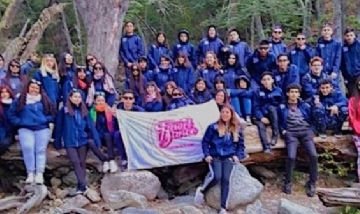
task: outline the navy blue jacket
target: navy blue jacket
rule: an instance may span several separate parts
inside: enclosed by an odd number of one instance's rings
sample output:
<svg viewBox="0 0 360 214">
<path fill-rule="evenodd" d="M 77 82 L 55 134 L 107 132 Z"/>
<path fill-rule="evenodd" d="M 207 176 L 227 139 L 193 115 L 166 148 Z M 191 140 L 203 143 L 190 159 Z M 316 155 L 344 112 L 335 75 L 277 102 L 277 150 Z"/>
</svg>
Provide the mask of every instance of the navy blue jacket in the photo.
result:
<svg viewBox="0 0 360 214">
<path fill-rule="evenodd" d="M 63 107 L 58 113 L 56 118 L 54 147 L 57 149 L 66 148 L 76 148 L 82 146 L 87 145 L 90 135 L 93 140 L 98 147 L 101 146 L 101 143 L 98 131 L 96 129 L 93 121 L 90 115 L 85 116 L 87 117 L 82 117 L 81 111 L 79 107 L 74 107 L 74 116 L 71 116 L 68 111 L 67 107 Z M 62 145 L 61 139 L 63 139 L 64 145 Z"/>
<path fill-rule="evenodd" d="M 261 77 L 263 73 L 267 71 L 271 72 L 277 65 L 275 56 L 271 53 L 268 54 L 265 59 L 260 58 L 260 56 L 258 50 L 256 50 L 252 56 L 248 59 L 246 67 L 251 76 L 251 79 L 254 80 L 260 85 L 261 81 Z"/>
<path fill-rule="evenodd" d="M 15 131 L 9 119 L 8 112 L 8 111 L 10 108 L 10 104 L 6 104 L 2 103 L 0 105 L 2 106 L 3 112 L 1 116 L 0 123 L 0 142 L 2 142 L 5 138 L 9 136 L 13 137 L 13 136 L 15 133 Z"/>
<path fill-rule="evenodd" d="M 225 69 L 223 74 L 221 74 L 222 78 L 223 78 L 227 89 L 234 89 L 236 88 L 235 81 L 239 74 L 237 69 L 233 67 L 227 67 L 229 68 Z"/>
<path fill-rule="evenodd" d="M 184 66 L 174 67 L 172 74 L 172 78 L 178 87 L 182 88 L 187 95 L 189 95 L 194 88 L 195 84 L 195 80 L 196 76 L 195 72 L 192 66 L 188 68 L 185 68 Z"/>
<path fill-rule="evenodd" d="M 271 39 L 269 40 L 270 44 L 270 51 L 275 57 L 275 58 L 282 53 L 286 53 L 287 52 L 287 48 L 285 44 L 284 44 L 282 40 L 281 40 L 278 42 L 275 41 Z"/>
<path fill-rule="evenodd" d="M 245 150 L 244 139 L 243 134 L 240 128 L 238 132 L 239 138 L 238 142 L 234 142 L 234 138 L 232 134 L 231 133 L 227 133 L 223 136 L 219 136 L 219 128 L 217 122 L 216 123 L 210 124 L 207 128 L 202 141 L 202 146 L 203 152 L 205 157 L 209 156 L 214 157 L 225 157 L 225 158 L 233 156 L 237 156 L 241 157 Z"/>
<path fill-rule="evenodd" d="M 268 91 L 270 90 L 263 88 L 265 87 L 260 87 L 259 90 L 255 91 L 254 93 L 253 104 L 254 114 L 255 118 L 259 120 L 264 117 L 268 114 L 268 110 L 267 110 L 269 106 L 278 106 L 282 103 L 283 99 L 283 97 L 282 90 L 278 87 L 274 86 L 272 91 Z"/>
<path fill-rule="evenodd" d="M 132 109 L 129 111 L 140 112 L 145 112 L 145 111 L 142 107 L 135 105 L 133 105 Z M 118 105 L 117 103 L 117 109 L 122 110 L 126 110 L 124 109 L 124 105 L 123 103 L 119 103 Z"/>
<path fill-rule="evenodd" d="M 290 110 L 288 104 L 281 104 L 278 109 L 279 125 L 280 133 L 281 133 L 287 129 L 287 123 L 288 115 Z M 299 100 L 298 101 L 298 108 L 301 112 L 306 122 L 307 122 L 311 125 L 313 123 L 312 120 L 312 113 L 311 106 L 307 103 L 303 101 Z"/>
<path fill-rule="evenodd" d="M 244 42 L 240 40 L 236 41 L 237 42 L 232 41 L 227 47 L 231 50 L 228 52 L 235 54 L 239 57 L 239 64 L 241 68 L 245 68 L 246 67 L 246 63 L 248 59 L 251 55 L 252 53 L 250 48 L 247 43 Z"/>
<path fill-rule="evenodd" d="M 147 82 L 154 81 L 154 71 L 147 68 L 146 69 L 141 71 L 143 76 L 146 77 Z"/>
<path fill-rule="evenodd" d="M 329 75 L 333 72 L 334 72 L 339 75 L 339 73 L 341 62 L 341 52 L 342 52 L 341 48 L 341 44 L 338 40 L 332 39 L 329 41 L 324 40 L 323 38 L 319 38 L 316 47 L 316 56 L 317 56 L 321 57 L 324 61 L 324 72 Z"/>
<path fill-rule="evenodd" d="M 61 76 L 60 81 L 60 96 L 62 96 L 62 100 L 65 104 L 67 101 L 69 90 L 68 86 L 69 82 L 72 82 L 73 76 L 74 74 L 75 76 L 75 70 L 74 72 L 73 67 L 67 67 L 66 70 L 66 74 L 65 76 Z M 92 76 L 92 73 L 90 73 L 90 76 Z"/>
<path fill-rule="evenodd" d="M 31 69 L 35 67 L 35 63 L 30 60 L 27 60 L 26 62 L 21 65 L 21 74 L 28 74 Z"/>
<path fill-rule="evenodd" d="M 148 47 L 148 53 L 147 58 L 149 62 L 149 68 L 153 70 L 159 66 L 160 64 L 160 57 L 164 55 L 171 56 L 171 51 L 167 46 L 163 45 L 162 45 L 153 44 Z"/>
<path fill-rule="evenodd" d="M 352 45 L 348 45 L 344 40 L 344 44 L 342 48 L 342 59 L 341 70 L 343 75 L 345 79 L 349 79 L 353 78 L 355 79 L 360 76 L 360 42 L 357 38 Z"/>
<path fill-rule="evenodd" d="M 47 72 L 47 76 L 43 76 L 41 70 L 37 70 L 34 75 L 33 78 L 40 82 L 41 82 L 42 86 L 46 93 L 49 98 L 55 107 L 57 107 L 57 105 L 60 101 L 61 97 L 60 88 L 60 86 L 56 78 L 53 78 L 51 74 Z"/>
<path fill-rule="evenodd" d="M 117 119 L 114 117 L 111 118 L 111 122 L 110 120 L 109 122 L 105 112 L 96 112 L 96 118 L 95 127 L 99 135 L 100 139 L 102 139 L 106 136 L 103 134 L 109 133 L 107 134 L 112 134 L 115 130 L 115 127 L 118 127 L 117 123 Z M 110 130 L 112 129 L 108 127 L 111 126 L 114 128 L 114 130 Z"/>
<path fill-rule="evenodd" d="M 199 77 L 201 77 L 205 79 L 206 83 L 206 87 L 211 91 L 213 91 L 213 85 L 215 81 L 216 77 L 218 77 L 220 75 L 220 71 L 213 68 L 204 68 L 206 69 L 201 69 L 197 72 L 199 72 Z"/>
<path fill-rule="evenodd" d="M 174 110 L 179 108 L 184 107 L 188 105 L 194 105 L 195 103 L 190 99 L 186 97 L 181 97 L 183 98 L 175 98 L 175 99 L 173 98 L 167 106 L 166 109 L 166 111 Z"/>
<path fill-rule="evenodd" d="M 290 52 L 289 55 L 290 63 L 297 66 L 301 77 L 305 75 L 305 74 L 309 72 L 309 64 L 311 59 L 314 55 L 314 53 L 312 48 L 310 45 L 306 45 L 306 48 L 303 50 L 298 47 L 294 47 Z"/>
<path fill-rule="evenodd" d="M 324 79 L 332 79 L 331 77 L 323 72 L 322 72 L 320 76 L 316 76 L 314 75 L 310 72 L 311 73 L 308 73 L 303 77 L 301 81 L 302 89 L 303 99 L 307 99 L 312 97 L 317 94 L 320 84 L 320 82 Z M 336 81 L 333 81 L 332 80 L 334 89 L 338 89 L 339 87 Z"/>
<path fill-rule="evenodd" d="M 74 86 L 73 81 L 68 81 L 62 86 L 64 87 L 60 90 L 64 92 L 63 99 L 62 99 L 64 103 L 67 101 L 68 97 L 69 93 L 70 95 L 71 90 L 75 88 L 80 91 L 82 98 L 82 99 L 85 103 L 88 93 L 88 88 L 82 89 L 76 86 Z"/>
<path fill-rule="evenodd" d="M 320 93 L 318 93 L 319 95 L 319 99 L 321 103 L 326 109 L 334 105 L 335 105 L 339 108 L 339 112 L 340 110 L 348 107 L 348 101 L 341 91 L 332 90 L 334 91 L 330 94 L 326 96 L 325 96 Z M 314 107 L 314 98 L 312 98 L 312 104 Z M 342 112 L 345 113 L 347 113 L 347 109 L 346 112 Z"/>
<path fill-rule="evenodd" d="M 202 64 L 204 59 L 207 52 L 211 51 L 215 53 L 218 59 L 220 58 L 221 52 L 222 47 L 223 49 L 224 44 L 222 40 L 216 36 L 215 38 L 206 37 L 204 38 L 199 42 L 197 52 L 196 50 L 197 60 L 198 64 Z"/>
<path fill-rule="evenodd" d="M 160 66 L 158 70 L 154 72 L 154 81 L 158 87 L 159 89 L 160 87 L 161 92 L 165 92 L 165 85 L 168 81 L 172 81 L 173 79 L 173 68 L 171 66 L 168 68 L 163 68 Z"/>
<path fill-rule="evenodd" d="M 188 41 L 186 42 L 181 42 L 179 38 L 178 43 L 177 43 L 173 45 L 172 52 L 173 61 L 176 61 L 177 57 L 180 52 L 186 54 L 193 67 L 196 67 L 197 65 L 196 54 L 196 50 L 195 46 Z M 180 36 L 180 33 L 187 33 L 187 34 L 189 38 L 189 33 L 188 35 L 187 31 L 182 31 L 180 32 L 179 32 L 178 36 Z"/>
<path fill-rule="evenodd" d="M 49 123 L 53 123 L 54 117 L 51 115 L 45 115 L 44 111 L 44 107 L 41 101 L 33 104 L 26 104 L 23 109 L 19 112 L 17 111 L 17 107 L 19 100 L 20 99 L 16 99 L 11 105 L 9 110 L 8 111 L 8 116 L 11 123 L 18 128 L 24 128 L 29 129 L 35 131 L 44 129 L 49 128 Z"/>
<path fill-rule="evenodd" d="M 163 110 L 163 104 L 162 100 L 159 101 L 155 99 L 151 102 L 147 102 L 143 104 L 143 108 L 144 108 L 146 112 L 159 112 Z"/>
<path fill-rule="evenodd" d="M 286 72 L 282 72 L 278 69 L 273 72 L 274 79 L 275 81 L 275 85 L 280 88 L 281 88 L 283 92 L 286 92 L 287 86 L 294 83 L 299 84 L 300 84 L 300 76 L 299 71 L 297 66 L 293 65 L 289 65 L 289 66 Z"/>
<path fill-rule="evenodd" d="M 113 106 L 115 102 L 116 98 L 116 94 L 114 93 L 110 93 L 104 90 L 104 88 L 103 83 L 101 79 L 98 80 L 94 79 L 93 82 L 95 90 L 95 92 L 104 92 L 105 94 L 106 103 L 110 106 Z"/>
<path fill-rule="evenodd" d="M 121 39 L 121 42 L 119 52 L 119 57 L 124 64 L 131 63 L 137 63 L 139 58 L 144 55 L 142 40 L 138 35 L 134 34 L 132 35 L 123 35 Z"/>
<path fill-rule="evenodd" d="M 143 93 L 142 95 L 140 89 L 140 85 L 139 82 L 135 81 L 134 80 L 134 84 L 133 88 L 130 88 L 130 82 L 129 78 L 127 78 L 125 84 L 125 88 L 133 90 L 136 104 L 139 105 L 142 103 L 143 97 Z M 147 82 L 146 77 L 142 76 L 142 85 L 144 94 L 146 92 L 146 88 Z"/>
<path fill-rule="evenodd" d="M 204 90 L 206 91 L 201 92 L 194 90 L 196 91 L 192 92 L 189 98 L 195 103 L 197 104 L 201 104 L 209 101 L 212 99 L 212 96 L 209 90 Z"/>
</svg>

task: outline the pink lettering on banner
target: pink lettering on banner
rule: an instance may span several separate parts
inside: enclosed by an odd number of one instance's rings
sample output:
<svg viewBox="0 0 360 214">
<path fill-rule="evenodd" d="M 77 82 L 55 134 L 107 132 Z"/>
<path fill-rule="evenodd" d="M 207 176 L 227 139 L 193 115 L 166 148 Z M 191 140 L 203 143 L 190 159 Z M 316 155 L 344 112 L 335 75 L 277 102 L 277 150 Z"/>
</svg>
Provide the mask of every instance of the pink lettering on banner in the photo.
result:
<svg viewBox="0 0 360 214">
<path fill-rule="evenodd" d="M 192 118 L 183 118 L 185 119 L 175 120 L 167 120 L 159 121 L 155 126 L 155 127 L 160 148 L 167 148 L 173 141 L 174 140 L 183 138 L 196 135 L 198 134 L 198 130 L 195 126 L 194 122 Z"/>
</svg>

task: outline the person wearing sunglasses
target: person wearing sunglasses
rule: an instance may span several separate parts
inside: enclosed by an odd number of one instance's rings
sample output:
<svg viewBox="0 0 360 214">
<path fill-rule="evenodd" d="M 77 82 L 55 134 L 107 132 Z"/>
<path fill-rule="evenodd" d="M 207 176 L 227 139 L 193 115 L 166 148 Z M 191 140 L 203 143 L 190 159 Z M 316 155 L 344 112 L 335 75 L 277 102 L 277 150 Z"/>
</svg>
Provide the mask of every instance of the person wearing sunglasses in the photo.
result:
<svg viewBox="0 0 360 214">
<path fill-rule="evenodd" d="M 16 97 L 18 97 L 27 83 L 27 77 L 25 74 L 21 74 L 20 66 L 20 62 L 18 60 L 14 59 L 9 62 L 7 72 L 4 78 L 2 79 L 1 80 L 1 85 L 5 84 L 6 85 L 10 87 Z"/>
<path fill-rule="evenodd" d="M 360 41 L 358 40 L 354 30 L 349 28 L 345 30 L 344 35 L 344 41 L 342 49 L 342 59 L 341 70 L 344 77 L 347 82 L 347 85 L 346 83 L 348 94 L 351 96 L 355 89 L 355 84 L 357 79 L 360 75 Z"/>
<path fill-rule="evenodd" d="M 54 122 L 54 118 L 56 113 L 56 110 L 51 101 L 46 94 L 40 82 L 32 78 L 25 87 L 18 98 L 12 103 L 8 112 L 9 121 L 18 129 L 18 135 L 23 157 L 28 175 L 25 183 L 30 184 L 34 182 L 37 184 L 43 184 L 44 181 L 43 174 L 45 170 L 46 160 L 47 148 L 51 135 L 49 124 Z"/>
<path fill-rule="evenodd" d="M 90 54 L 88 54 L 85 59 L 86 65 L 86 69 L 87 77 L 90 77 L 88 76 L 92 77 L 93 69 L 93 68 L 96 62 L 97 64 L 98 60 L 95 56 L 94 56 Z"/>
<path fill-rule="evenodd" d="M 138 65 L 136 64 L 132 64 L 132 65 L 130 68 L 131 72 L 125 82 L 125 88 L 127 89 L 131 89 L 135 94 L 135 103 L 140 106 L 145 95 L 145 88 L 147 84 L 147 80 L 146 77 L 143 76 L 141 71 L 140 70 Z"/>
<path fill-rule="evenodd" d="M 278 55 L 277 60 L 277 67 L 273 74 L 276 86 L 282 89 L 284 93 L 287 89 L 288 85 L 296 83 L 296 84 L 300 84 L 300 74 L 297 66 L 295 65 L 290 64 L 289 57 L 287 54 L 283 53 Z"/>
<path fill-rule="evenodd" d="M 104 92 L 106 96 L 106 102 L 109 106 L 113 106 L 115 102 L 117 93 L 115 86 L 115 83 L 113 78 L 108 72 L 104 64 L 100 62 L 98 62 L 94 64 L 93 80 L 89 88 L 87 97 L 86 102 L 86 103 L 89 107 L 93 105 L 95 92 Z"/>
<path fill-rule="evenodd" d="M 176 109 L 190 105 L 195 105 L 195 104 L 192 100 L 187 97 L 186 96 L 182 88 L 177 87 L 172 90 L 172 98 L 170 102 L 166 108 L 166 111 L 174 110 Z"/>
<path fill-rule="evenodd" d="M 116 109 L 128 111 L 141 112 L 145 112 L 145 109 L 135 104 L 135 95 L 133 91 L 129 89 L 125 89 L 121 97 L 121 102 L 117 105 Z M 124 171 L 127 167 L 127 156 L 125 150 L 124 144 L 122 140 L 121 134 L 119 130 L 119 129 L 118 125 L 114 134 L 114 141 L 118 148 L 119 153 L 121 157 L 121 167 Z"/>
<path fill-rule="evenodd" d="M 270 52 L 270 42 L 267 40 L 261 40 L 258 47 L 254 52 L 247 62 L 247 69 L 251 77 L 251 85 L 253 89 L 258 89 L 261 84 L 262 74 L 267 71 L 271 71 L 275 69 L 276 67 L 276 58 L 274 54 Z"/>
<path fill-rule="evenodd" d="M 333 29 L 330 23 L 325 23 L 323 26 L 321 33 L 322 35 L 323 36 L 318 39 L 316 47 L 316 53 L 315 55 L 322 58 L 323 60 L 323 69 L 326 74 L 331 76 L 332 80 L 333 79 L 339 84 L 340 67 L 341 63 L 341 56 L 342 50 L 340 41 L 337 40 L 332 37 L 333 33 Z"/>
<path fill-rule="evenodd" d="M 285 44 L 284 44 L 282 40 L 283 34 L 283 30 L 281 26 L 279 25 L 278 25 L 273 28 L 270 40 L 270 52 L 273 53 L 276 58 L 280 53 L 285 53 L 287 52 L 287 48 Z"/>
<path fill-rule="evenodd" d="M 306 43 L 306 37 L 304 33 L 300 32 L 301 33 L 298 33 L 296 37 L 295 46 L 291 49 L 289 53 L 289 57 L 290 63 L 297 66 L 299 70 L 300 76 L 301 79 L 305 74 L 309 72 L 309 64 L 311 59 L 314 55 L 314 51 L 310 45 Z"/>
</svg>

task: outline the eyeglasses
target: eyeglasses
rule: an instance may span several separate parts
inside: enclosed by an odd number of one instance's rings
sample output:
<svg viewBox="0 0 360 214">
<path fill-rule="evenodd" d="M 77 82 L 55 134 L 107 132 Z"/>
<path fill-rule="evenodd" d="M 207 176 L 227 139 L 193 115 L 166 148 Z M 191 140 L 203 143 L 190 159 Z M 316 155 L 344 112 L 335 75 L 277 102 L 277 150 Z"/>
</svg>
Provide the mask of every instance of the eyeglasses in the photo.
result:
<svg viewBox="0 0 360 214">
<path fill-rule="evenodd" d="M 121 97 L 126 100 L 133 100 L 135 98 L 133 97 L 125 96 Z"/>
<path fill-rule="evenodd" d="M 36 80 L 37 79 L 31 79 L 31 81 L 29 81 L 38 85 L 41 85 L 41 82 Z"/>
<path fill-rule="evenodd" d="M 266 50 L 270 47 L 259 47 L 260 50 Z"/>
<path fill-rule="evenodd" d="M 94 67 L 94 70 L 103 70 L 103 68 L 101 67 Z"/>
<path fill-rule="evenodd" d="M 89 58 L 88 57 L 87 62 L 89 62 L 94 60 L 94 58 Z"/>
<path fill-rule="evenodd" d="M 281 31 L 273 31 L 274 34 L 281 34 L 283 32 Z"/>
<path fill-rule="evenodd" d="M 16 64 L 10 64 L 11 68 L 12 67 L 20 68 L 20 65 Z"/>
<path fill-rule="evenodd" d="M 305 40 L 305 38 L 303 37 L 298 37 L 297 40 Z"/>
<path fill-rule="evenodd" d="M 97 96 L 105 96 L 105 93 L 101 91 L 97 91 L 97 93 L 96 91 L 94 95 Z"/>
<path fill-rule="evenodd" d="M 86 67 L 84 66 L 77 66 L 77 70 L 78 68 L 79 70 L 82 69 L 86 69 Z"/>
<path fill-rule="evenodd" d="M 175 97 L 178 96 L 182 96 L 182 94 L 180 93 L 175 93 L 171 95 Z"/>
</svg>

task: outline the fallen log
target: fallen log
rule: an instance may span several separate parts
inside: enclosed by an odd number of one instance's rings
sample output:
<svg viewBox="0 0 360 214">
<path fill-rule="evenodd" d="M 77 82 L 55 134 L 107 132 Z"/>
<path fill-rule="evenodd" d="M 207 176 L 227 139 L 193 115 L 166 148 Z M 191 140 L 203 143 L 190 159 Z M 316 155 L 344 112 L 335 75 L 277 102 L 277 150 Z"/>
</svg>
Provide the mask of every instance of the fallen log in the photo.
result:
<svg viewBox="0 0 360 214">
<path fill-rule="evenodd" d="M 353 188 L 318 188 L 317 187 L 316 192 L 320 200 L 324 205 L 325 206 L 329 207 L 344 206 L 349 206 L 360 207 L 360 190 L 359 188 L 355 188 L 351 187 Z"/>
</svg>

